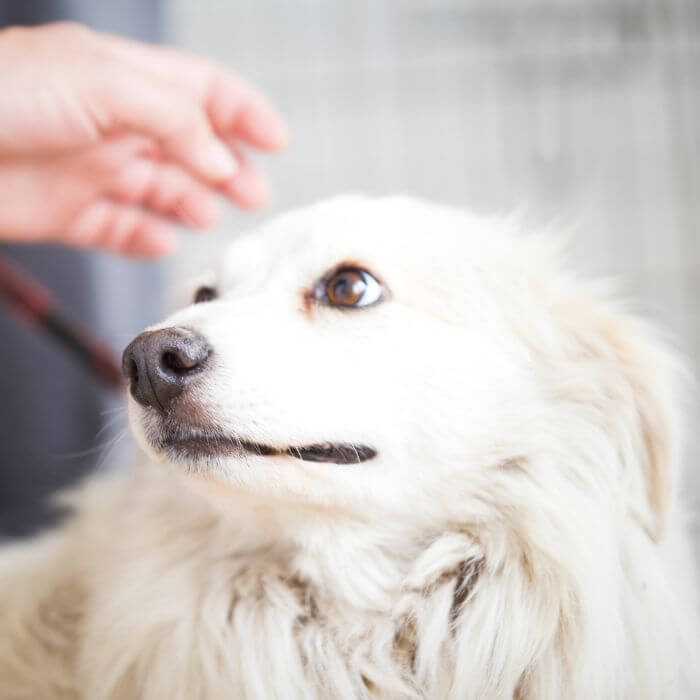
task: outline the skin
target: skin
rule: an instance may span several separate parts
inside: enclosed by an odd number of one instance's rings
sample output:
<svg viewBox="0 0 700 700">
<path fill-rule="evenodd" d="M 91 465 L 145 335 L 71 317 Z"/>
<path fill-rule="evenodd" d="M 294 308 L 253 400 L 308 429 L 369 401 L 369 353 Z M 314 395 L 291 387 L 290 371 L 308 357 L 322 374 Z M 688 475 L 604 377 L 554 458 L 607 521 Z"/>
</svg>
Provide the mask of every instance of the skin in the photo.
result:
<svg viewBox="0 0 700 700">
<path fill-rule="evenodd" d="M 202 229 L 216 223 L 221 195 L 247 210 L 263 205 L 269 197 L 266 181 L 243 154 L 246 147 L 272 152 L 283 149 L 289 141 L 287 126 L 273 105 L 253 86 L 211 61 L 180 51 L 148 45 L 98 33 L 78 25 L 59 23 L 33 28 L 12 28 L 0 31 L 0 66 L 12 66 L 0 72 L 0 194 L 0 241 L 32 242 L 57 242 L 78 247 L 97 248 L 137 257 L 158 257 L 171 251 L 176 243 L 173 223 Z"/>
</svg>

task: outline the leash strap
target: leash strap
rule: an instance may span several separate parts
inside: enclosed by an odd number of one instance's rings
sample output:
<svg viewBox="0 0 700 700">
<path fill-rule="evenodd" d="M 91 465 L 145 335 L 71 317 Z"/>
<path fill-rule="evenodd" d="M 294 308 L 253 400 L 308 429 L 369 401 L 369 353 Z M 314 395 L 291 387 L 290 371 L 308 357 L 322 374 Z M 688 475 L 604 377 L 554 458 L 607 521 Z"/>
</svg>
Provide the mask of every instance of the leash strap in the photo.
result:
<svg viewBox="0 0 700 700">
<path fill-rule="evenodd" d="M 4 254 L 0 254 L 0 298 L 4 298 L 17 315 L 31 326 L 48 334 L 75 356 L 77 360 L 105 384 L 114 390 L 120 390 L 123 386 L 120 366 L 111 347 L 88 329 L 61 310 L 57 301 L 51 291 Z"/>
</svg>

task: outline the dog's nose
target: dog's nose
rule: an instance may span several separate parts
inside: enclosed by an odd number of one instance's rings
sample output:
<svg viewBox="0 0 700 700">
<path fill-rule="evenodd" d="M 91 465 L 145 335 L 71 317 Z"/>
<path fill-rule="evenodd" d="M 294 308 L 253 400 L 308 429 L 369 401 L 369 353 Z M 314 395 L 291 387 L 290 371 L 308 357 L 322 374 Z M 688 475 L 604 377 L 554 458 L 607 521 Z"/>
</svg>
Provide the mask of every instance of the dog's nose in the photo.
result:
<svg viewBox="0 0 700 700">
<path fill-rule="evenodd" d="M 122 372 L 129 381 L 131 394 L 141 405 L 155 408 L 163 412 L 167 412 L 175 398 L 195 379 L 202 373 L 212 350 L 206 339 L 201 335 L 187 328 L 172 327 L 160 330 L 143 332 L 128 345 L 123 354 L 122 361 Z"/>
</svg>

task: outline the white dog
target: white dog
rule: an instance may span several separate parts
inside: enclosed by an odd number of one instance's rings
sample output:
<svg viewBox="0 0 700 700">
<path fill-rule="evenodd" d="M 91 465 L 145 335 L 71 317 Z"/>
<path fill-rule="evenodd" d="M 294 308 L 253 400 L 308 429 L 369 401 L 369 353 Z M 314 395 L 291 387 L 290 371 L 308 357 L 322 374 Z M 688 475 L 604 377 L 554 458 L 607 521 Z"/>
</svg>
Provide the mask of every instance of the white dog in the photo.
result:
<svg viewBox="0 0 700 700">
<path fill-rule="evenodd" d="M 638 700 L 698 698 L 698 629 L 690 550 L 677 498 L 679 442 L 674 360 L 645 325 L 622 312 L 595 286 L 580 283 L 560 270 L 556 245 L 545 237 L 520 237 L 513 221 L 477 217 L 407 199 L 346 197 L 285 216 L 237 243 L 222 257 L 218 274 L 196 293 L 195 303 L 138 337 L 126 350 L 123 365 L 131 383 L 130 413 L 133 430 L 155 464 L 84 487 L 76 498 L 77 515 L 58 532 L 29 545 L 6 548 L 0 557 L 0 697 L 4 700 L 160 700 L 412 698 L 490 700 Z"/>
</svg>

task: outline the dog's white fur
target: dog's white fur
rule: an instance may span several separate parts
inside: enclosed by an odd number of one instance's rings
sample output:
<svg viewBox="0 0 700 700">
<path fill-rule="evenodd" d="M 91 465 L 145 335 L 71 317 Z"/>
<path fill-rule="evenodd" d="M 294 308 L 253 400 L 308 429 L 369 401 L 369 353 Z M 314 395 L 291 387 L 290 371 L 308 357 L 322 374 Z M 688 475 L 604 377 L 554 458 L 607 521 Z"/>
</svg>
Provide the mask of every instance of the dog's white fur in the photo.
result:
<svg viewBox="0 0 700 700">
<path fill-rule="evenodd" d="M 372 445 L 378 458 L 356 465 L 317 464 L 284 457 L 217 458 L 196 464 L 168 463 L 146 440 L 153 417 L 131 400 L 132 425 L 156 463 L 86 486 L 77 498 L 78 514 L 59 531 L 30 544 L 3 549 L 0 558 L 0 698 L 9 699 L 154 700 L 249 698 L 391 698 L 560 700 L 698 698 L 698 632 L 693 569 L 682 511 L 677 504 L 679 429 L 675 362 L 648 327 L 621 310 L 595 285 L 581 283 L 562 271 L 557 247 L 547 236 L 519 236 L 516 221 L 474 216 L 402 198 L 374 200 L 346 196 L 283 217 L 230 247 L 216 277 L 221 299 L 181 310 L 162 325 L 191 327 L 210 339 L 216 361 L 196 392 L 198 426 L 278 447 L 334 441 Z M 346 312 L 314 304 L 305 292 L 325 271 L 343 261 L 358 261 L 378 275 L 390 290 L 390 299 L 374 308 Z"/>
</svg>

